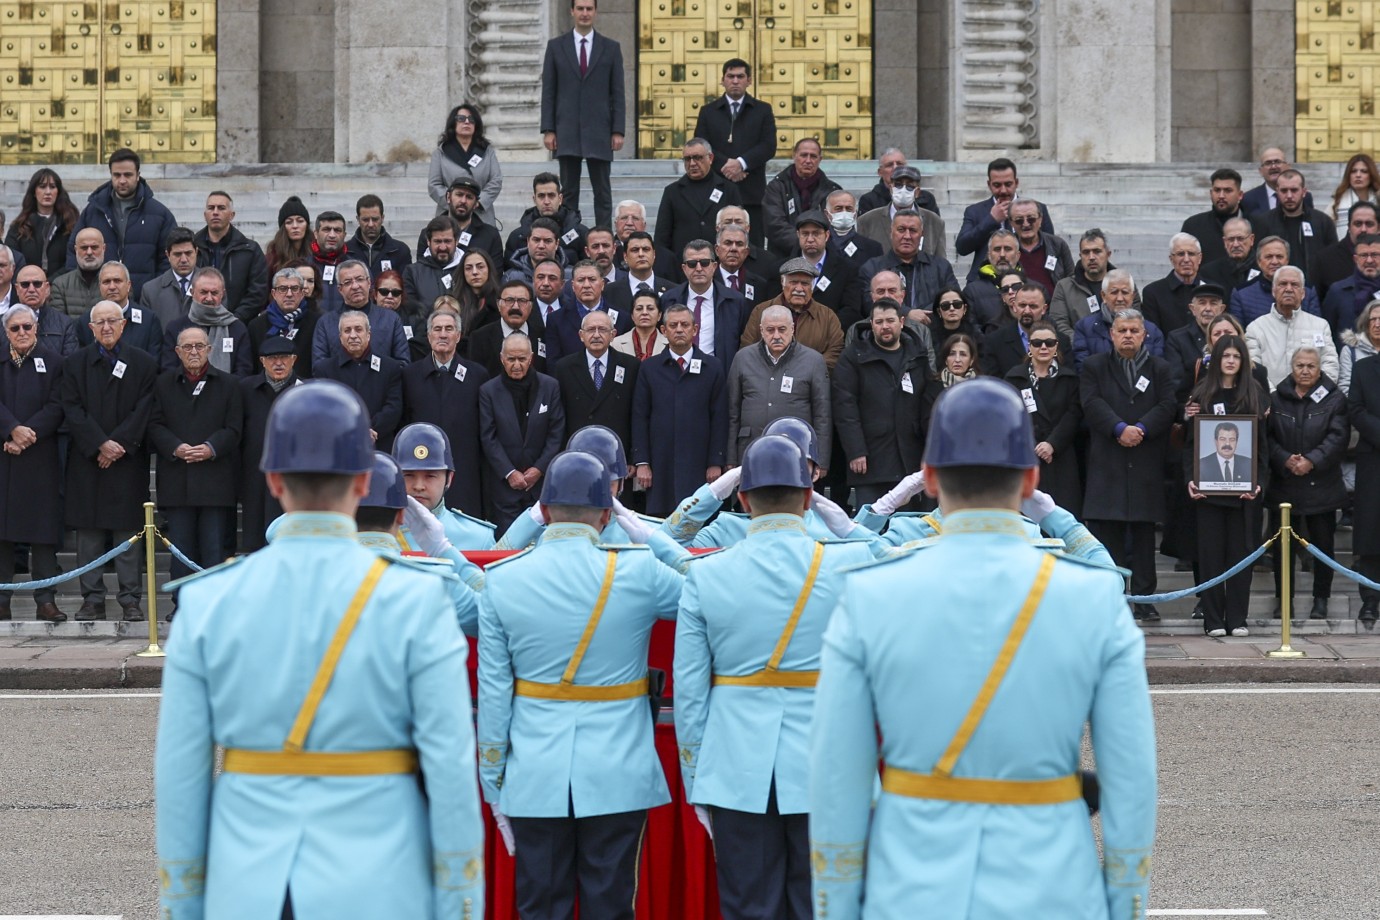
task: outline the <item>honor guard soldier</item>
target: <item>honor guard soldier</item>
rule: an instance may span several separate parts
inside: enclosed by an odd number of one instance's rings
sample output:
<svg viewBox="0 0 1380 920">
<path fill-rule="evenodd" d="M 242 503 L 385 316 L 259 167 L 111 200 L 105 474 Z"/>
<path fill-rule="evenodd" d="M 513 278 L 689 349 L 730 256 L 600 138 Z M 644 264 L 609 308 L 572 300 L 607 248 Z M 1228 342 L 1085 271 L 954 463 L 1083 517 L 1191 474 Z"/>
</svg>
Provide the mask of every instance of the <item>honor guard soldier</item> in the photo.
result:
<svg viewBox="0 0 1380 920">
<path fill-rule="evenodd" d="M 483 918 L 483 846 L 465 668 L 466 646 L 454 621 L 445 581 L 407 562 L 381 557 L 355 542 L 354 510 L 368 491 L 373 452 L 368 412 L 359 397 L 341 384 L 318 380 L 284 392 L 270 413 L 261 468 L 287 513 L 267 549 L 181 581 L 181 606 L 166 658 L 156 754 L 157 845 L 160 863 L 161 916 L 169 920 L 294 917 L 352 917 Z M 214 778 L 215 747 L 225 748 L 224 773 Z"/>
<path fill-rule="evenodd" d="M 1033 547 L 1017 508 L 1034 493 L 1039 471 L 1029 417 L 1014 389 L 994 378 L 978 378 L 949 388 L 936 403 L 924 460 L 926 488 L 945 512 L 943 535 L 926 546 L 850 571 L 825 635 L 811 746 L 810 830 L 816 918 L 890 920 L 1021 917 L 1134 919 L 1145 917 L 1156 809 L 1155 745 L 1141 636 L 1114 571 Z M 1079 786 L 1080 744 L 1087 722 L 1101 779 L 1102 864 Z M 885 762 L 880 796 L 874 803 L 878 758 Z"/>
<path fill-rule="evenodd" d="M 413 534 L 426 533 L 426 545 L 437 544 L 426 556 L 407 556 L 412 562 L 437 566 L 440 574 L 446 576 L 459 626 L 466 636 L 477 636 L 478 600 L 476 592 L 468 582 L 478 578 L 482 588 L 481 570 L 455 551 L 445 539 L 441 526 L 415 499 L 408 496 L 404 478 L 395 460 L 386 453 L 375 451 L 368 495 L 361 500 L 355 516 L 358 529 L 357 542 L 382 556 L 401 559 L 404 554 L 398 539 L 399 531 L 408 515 L 425 520 L 430 517 L 429 527 L 413 528 Z"/>
<path fill-rule="evenodd" d="M 841 568 L 873 560 L 866 541 L 816 541 L 802 521 L 814 495 L 811 468 L 799 445 L 782 435 L 763 435 L 744 451 L 739 495 L 751 519 L 745 540 L 724 551 L 700 557 L 688 569 L 678 617 L 674 666 L 677 738 L 687 801 L 694 804 L 714 839 L 721 913 L 726 920 L 769 917 L 806 919 L 811 917 L 808 818 L 808 743 L 823 632 L 837 603 Z"/>
<path fill-rule="evenodd" d="M 441 521 L 447 538 L 457 550 L 490 550 L 495 546 L 495 528 L 493 524 L 446 507 L 443 499 L 455 473 L 451 444 L 444 431 L 434 424 L 418 422 L 408 425 L 401 430 L 395 439 L 392 453 L 406 479 L 409 494 L 416 498 Z M 401 534 L 404 551 L 421 549 L 410 544 L 409 528 L 405 526 Z"/>
<path fill-rule="evenodd" d="M 480 606 L 479 673 L 479 755 L 482 789 L 516 864 L 517 909 L 524 920 L 564 920 L 572 916 L 577 888 L 580 916 L 608 920 L 633 920 L 641 839 L 648 809 L 671 801 L 654 743 L 647 668 L 649 638 L 656 618 L 675 618 L 683 578 L 641 547 L 600 545 L 598 536 L 609 521 L 613 502 L 607 468 L 596 455 L 568 450 L 554 458 L 547 471 L 540 500 L 548 525 L 535 547 L 490 566 Z"/>
</svg>

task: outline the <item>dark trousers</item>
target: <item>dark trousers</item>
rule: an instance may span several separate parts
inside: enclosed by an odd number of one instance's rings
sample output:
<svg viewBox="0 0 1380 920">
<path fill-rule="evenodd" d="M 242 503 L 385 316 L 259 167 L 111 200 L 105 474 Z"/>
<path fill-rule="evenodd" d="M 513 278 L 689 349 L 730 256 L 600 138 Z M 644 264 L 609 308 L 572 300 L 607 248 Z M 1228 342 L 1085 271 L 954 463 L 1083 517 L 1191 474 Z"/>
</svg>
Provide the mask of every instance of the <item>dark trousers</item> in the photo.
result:
<svg viewBox="0 0 1380 920">
<path fill-rule="evenodd" d="M 1155 531 L 1153 522 L 1096 520 L 1088 520 L 1086 524 L 1091 532 L 1107 549 L 1117 566 L 1131 570 L 1130 593 L 1134 595 L 1146 595 L 1155 593 L 1157 584 L 1155 564 Z"/>
<path fill-rule="evenodd" d="M 1336 510 L 1313 514 L 1293 514 L 1291 526 L 1295 528 L 1313 545 L 1327 556 L 1335 558 Z M 1312 567 L 1313 575 L 1312 598 L 1330 598 L 1334 571 L 1324 564 L 1315 561 Z M 1273 546 L 1275 598 L 1281 598 L 1282 555 L 1280 542 Z M 1275 533 L 1282 523 L 1278 508 L 1272 508 L 1269 513 L 1269 533 Z M 1292 576 L 1300 556 L 1307 552 L 1296 543 L 1291 552 L 1291 585 L 1294 584 Z"/>
<path fill-rule="evenodd" d="M 508 486 L 506 480 L 496 476 L 489 483 L 489 498 L 491 509 L 487 520 L 496 526 L 496 536 L 502 536 L 517 517 L 537 502 L 542 486 L 540 481 L 533 489 L 525 491 L 515 490 Z"/>
<path fill-rule="evenodd" d="M 113 559 L 116 570 L 118 586 L 118 601 L 123 606 L 139 603 L 142 595 L 140 580 L 141 558 L 145 553 L 141 543 Z M 97 529 L 77 529 L 76 534 L 76 561 L 80 567 L 96 559 L 114 546 L 116 541 L 126 539 L 128 535 L 116 535 L 113 531 Z M 79 581 L 84 603 L 103 604 L 106 598 L 104 575 L 101 567 L 79 576 Z"/>
<path fill-rule="evenodd" d="M 591 158 L 585 159 L 593 194 L 595 220 L 590 226 L 600 225 L 612 227 L 611 161 Z M 573 156 L 559 156 L 558 161 L 564 203 L 567 208 L 578 211 L 581 191 L 581 158 Z"/>
<path fill-rule="evenodd" d="M 862 505 L 873 504 L 888 492 L 898 483 L 894 482 L 859 485 L 854 486 L 857 509 L 861 509 Z"/>
<path fill-rule="evenodd" d="M 56 553 L 57 549 L 56 544 L 46 544 L 32 543 L 30 547 L 30 565 L 31 579 L 36 581 L 54 577 L 60 574 Z M 15 543 L 10 541 L 0 541 L 0 584 L 9 584 L 14 582 L 15 568 Z M 40 604 L 55 601 L 55 587 L 34 590 L 34 600 Z M 0 596 L 0 608 L 9 608 L 11 596 L 11 592 L 2 592 Z"/>
<path fill-rule="evenodd" d="M 602 920 L 632 920 L 634 915 L 641 846 L 646 823 L 646 810 L 580 818 L 510 818 L 515 841 L 515 874 L 517 907 L 521 920 L 574 920 L 577 891 L 580 917 Z"/>
<path fill-rule="evenodd" d="M 1205 580 L 1216 577 L 1241 560 L 1259 545 L 1261 513 L 1258 501 L 1237 501 L 1236 505 L 1217 504 L 1208 500 L 1199 500 L 1195 502 L 1198 576 Z M 1207 590 L 1200 595 L 1204 614 L 1203 625 L 1205 632 L 1221 628 L 1229 631 L 1246 625 L 1253 570 L 1249 567 L 1222 584 Z"/>
<path fill-rule="evenodd" d="M 1380 582 L 1380 555 L 1356 555 L 1353 559 L 1353 566 L 1357 572 L 1373 581 Z M 1367 587 L 1358 585 L 1359 596 L 1364 604 L 1380 604 L 1380 592 Z"/>
<path fill-rule="evenodd" d="M 765 815 L 710 807 L 720 900 L 720 911 L 724 920 L 809 920 L 812 916 L 811 879 L 809 857 L 808 814 L 783 815 L 779 813 L 773 784 Z"/>
<path fill-rule="evenodd" d="M 209 568 L 226 560 L 225 551 L 227 520 L 227 509 L 222 507 L 172 507 L 161 509 L 168 522 L 168 537 L 183 553 L 203 568 Z M 174 580 L 192 574 L 192 570 L 174 557 L 170 563 L 170 575 Z"/>
</svg>

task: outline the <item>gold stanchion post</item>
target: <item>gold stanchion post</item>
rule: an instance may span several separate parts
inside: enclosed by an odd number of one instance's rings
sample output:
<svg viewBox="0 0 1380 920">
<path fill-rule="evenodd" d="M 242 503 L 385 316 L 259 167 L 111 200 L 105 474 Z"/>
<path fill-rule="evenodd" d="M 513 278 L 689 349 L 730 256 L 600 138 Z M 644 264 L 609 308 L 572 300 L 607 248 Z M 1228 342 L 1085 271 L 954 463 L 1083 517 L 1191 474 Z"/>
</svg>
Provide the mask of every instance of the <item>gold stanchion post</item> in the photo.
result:
<svg viewBox="0 0 1380 920">
<path fill-rule="evenodd" d="M 1296 659 L 1306 657 L 1306 653 L 1301 650 L 1292 649 L 1290 644 L 1292 613 L 1292 544 L 1293 538 L 1291 522 L 1292 504 L 1283 502 L 1280 506 L 1281 528 L 1277 536 L 1281 544 L 1280 572 L 1281 606 L 1281 644 L 1278 649 L 1267 652 L 1267 657 L 1279 659 Z"/>
<path fill-rule="evenodd" d="M 145 519 L 143 538 L 146 553 L 147 581 L 146 585 L 148 620 L 149 644 L 144 650 L 136 653 L 136 657 L 165 657 L 165 653 L 158 644 L 158 625 L 156 603 L 157 585 L 155 553 L 156 530 L 154 520 L 155 505 L 151 502 L 144 503 Z"/>
</svg>

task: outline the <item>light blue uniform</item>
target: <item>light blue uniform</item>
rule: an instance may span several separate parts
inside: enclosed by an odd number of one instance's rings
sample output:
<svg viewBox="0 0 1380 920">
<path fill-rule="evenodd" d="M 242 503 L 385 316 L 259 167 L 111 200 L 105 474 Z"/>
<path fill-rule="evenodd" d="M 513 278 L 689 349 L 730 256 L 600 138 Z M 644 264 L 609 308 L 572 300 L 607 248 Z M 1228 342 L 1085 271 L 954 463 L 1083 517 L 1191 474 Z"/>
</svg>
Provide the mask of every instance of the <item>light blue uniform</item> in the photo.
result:
<svg viewBox="0 0 1380 920">
<path fill-rule="evenodd" d="M 733 546 L 747 537 L 750 521 L 749 515 L 725 511 L 706 526 L 706 522 L 720 510 L 723 501 L 715 497 L 707 483 L 679 504 L 676 510 L 661 523 L 660 530 L 682 546 L 704 548 Z M 811 509 L 807 509 L 804 515 L 804 522 L 807 533 L 814 539 L 824 541 L 837 539 L 820 516 Z"/>
<path fill-rule="evenodd" d="M 463 633 L 468 636 L 477 636 L 478 608 L 478 597 L 475 589 L 460 576 L 471 568 L 477 573 L 482 571 L 453 549 L 447 550 L 442 558 L 422 557 L 403 557 L 400 543 L 389 533 L 369 531 L 357 533 L 357 542 L 383 556 L 393 559 L 406 559 L 413 564 L 436 566 L 441 574 L 457 576 L 447 579 L 457 621 Z"/>
<path fill-rule="evenodd" d="M 492 524 L 446 507 L 442 504 L 431 511 L 442 524 L 447 538 L 458 551 L 478 551 L 496 549 L 496 527 Z M 400 529 L 402 538 L 400 542 L 406 551 L 416 551 L 421 548 L 416 546 L 409 529 L 404 526 Z"/>
<path fill-rule="evenodd" d="M 671 801 L 654 743 L 650 704 L 646 694 L 627 699 L 591 701 L 535 698 L 516 694 L 516 680 L 558 684 L 590 619 L 605 576 L 609 551 L 616 552 L 615 579 L 600 622 L 573 680 L 580 687 L 626 684 L 647 677 L 650 633 L 657 618 L 674 619 L 684 578 L 641 547 L 609 547 L 598 544 L 598 532 L 584 524 L 560 523 L 548 526 L 535 547 L 490 566 L 480 606 L 478 735 L 481 786 L 486 800 L 504 814 L 513 817 L 568 817 L 572 801 L 576 818 L 648 809 Z"/>
<path fill-rule="evenodd" d="M 1155 746 L 1141 632 L 1130 615 L 1120 575 L 1083 562 L 1050 555 L 1029 544 L 1026 522 L 1014 512 L 964 511 L 946 517 L 943 536 L 927 547 L 854 569 L 847 575 L 840 603 L 826 631 L 811 750 L 811 831 L 816 917 L 825 920 L 1056 918 L 1063 920 L 1129 920 L 1145 916 L 1156 809 Z M 1100 780 L 1103 865 L 1082 798 L 1050 804 L 986 804 L 882 793 L 874 805 L 878 760 L 911 773 L 929 774 L 954 736 L 983 684 L 1045 560 L 1053 567 L 1047 590 L 991 704 L 953 769 L 953 777 L 1010 781 L 1048 780 L 1077 773 L 1084 726 L 1089 721 Z"/>
<path fill-rule="evenodd" d="M 795 514 L 762 515 L 751 522 L 745 540 L 722 552 L 699 557 L 689 568 L 678 614 L 674 667 L 676 724 L 680 761 L 688 802 L 752 813 L 766 814 L 773 779 L 780 814 L 807 813 L 809 735 L 815 694 L 812 687 L 710 686 L 714 675 L 744 676 L 762 670 L 771 658 L 804 585 L 817 543 Z M 873 559 L 865 541 L 826 541 L 818 575 L 779 665 L 779 671 L 818 671 L 823 632 L 838 600 L 843 568 Z"/>
<path fill-rule="evenodd" d="M 1110 568 L 1115 568 L 1115 563 L 1106 549 L 1071 512 L 1056 506 L 1038 525 L 1026 518 L 1022 518 L 1028 538 L 1033 541 L 1041 541 L 1042 548 L 1057 549 L 1070 556 Z M 925 513 L 901 512 L 888 516 L 873 511 L 869 503 L 860 509 L 854 520 L 871 530 L 880 534 L 882 539 L 896 546 L 930 538 L 942 533 L 944 514 L 940 509 Z M 1046 542 L 1046 533 L 1058 543 Z"/>
<path fill-rule="evenodd" d="M 535 522 L 529 514 L 523 513 L 517 517 L 494 548 L 500 550 L 520 550 L 535 544 L 546 526 Z M 615 518 L 611 516 L 608 524 L 599 534 L 600 543 L 615 545 L 624 545 L 633 543 L 631 538 Z M 636 514 L 638 518 L 649 526 L 654 528 L 662 525 L 662 519 L 640 514 Z"/>
<path fill-rule="evenodd" d="M 268 547 L 242 560 L 181 581 L 180 609 L 166 657 L 156 757 L 157 837 L 161 883 L 161 916 L 170 920 L 277 918 L 289 889 L 299 917 L 481 918 L 484 911 L 483 831 L 474 779 L 474 736 L 469 716 L 465 643 L 456 627 L 444 579 L 400 560 L 385 569 L 343 653 L 305 742 L 306 752 L 344 752 L 416 748 L 426 783 L 424 796 L 415 774 L 344 776 L 260 775 L 230 771 L 213 780 L 215 746 L 280 753 L 332 637 L 377 555 L 355 542 L 355 524 L 344 514 L 286 514 Z"/>
</svg>

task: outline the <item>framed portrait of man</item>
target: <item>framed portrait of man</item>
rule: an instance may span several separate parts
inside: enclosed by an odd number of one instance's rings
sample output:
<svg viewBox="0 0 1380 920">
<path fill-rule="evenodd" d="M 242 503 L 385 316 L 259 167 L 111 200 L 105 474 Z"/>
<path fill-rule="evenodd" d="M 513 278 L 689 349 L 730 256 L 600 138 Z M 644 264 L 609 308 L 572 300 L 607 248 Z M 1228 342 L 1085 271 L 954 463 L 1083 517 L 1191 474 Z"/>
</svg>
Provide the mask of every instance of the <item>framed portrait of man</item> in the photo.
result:
<svg viewBox="0 0 1380 920">
<path fill-rule="evenodd" d="M 1193 417 L 1194 431 L 1194 479 L 1198 490 L 1206 494 L 1236 494 L 1253 492 L 1258 484 L 1255 427 L 1258 422 L 1254 416 L 1240 416 L 1199 414 Z"/>
</svg>

